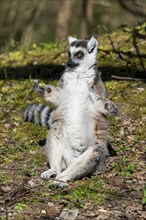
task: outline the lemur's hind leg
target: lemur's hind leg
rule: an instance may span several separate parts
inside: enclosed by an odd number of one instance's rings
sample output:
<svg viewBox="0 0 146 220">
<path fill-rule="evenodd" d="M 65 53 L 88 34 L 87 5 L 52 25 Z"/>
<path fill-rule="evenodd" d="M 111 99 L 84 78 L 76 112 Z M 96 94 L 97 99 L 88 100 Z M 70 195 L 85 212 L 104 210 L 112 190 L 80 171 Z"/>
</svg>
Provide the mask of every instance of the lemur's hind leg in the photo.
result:
<svg viewBox="0 0 146 220">
<path fill-rule="evenodd" d="M 48 159 L 49 167 L 49 169 L 41 174 L 41 176 L 43 179 L 47 179 L 51 177 L 53 177 L 60 174 L 62 170 L 62 163 L 63 149 L 61 144 L 60 141 L 62 133 L 61 132 L 61 123 L 55 123 L 51 128 L 49 132 L 49 134 L 46 143 L 45 148 Z"/>
<path fill-rule="evenodd" d="M 56 176 L 56 180 L 61 180 L 59 181 L 67 182 L 72 180 L 81 178 L 94 173 L 94 172 L 104 170 L 105 168 L 105 163 L 108 152 L 106 146 L 102 145 L 97 145 L 89 147 L 83 154 L 82 154 L 71 163 L 68 168 L 61 173 Z M 99 166 L 99 170 L 98 170 L 98 166 Z"/>
</svg>

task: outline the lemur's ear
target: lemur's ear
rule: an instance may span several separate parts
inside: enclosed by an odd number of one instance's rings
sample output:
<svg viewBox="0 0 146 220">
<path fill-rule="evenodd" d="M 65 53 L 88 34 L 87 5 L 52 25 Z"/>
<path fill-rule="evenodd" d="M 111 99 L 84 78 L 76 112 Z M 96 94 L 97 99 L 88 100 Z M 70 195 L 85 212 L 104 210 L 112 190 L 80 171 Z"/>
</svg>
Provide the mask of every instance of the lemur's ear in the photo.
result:
<svg viewBox="0 0 146 220">
<path fill-rule="evenodd" d="M 96 38 L 92 36 L 88 42 L 87 45 L 87 49 L 89 53 L 93 53 L 91 52 L 96 48 L 97 50 L 98 43 L 96 39 L 94 39 Z"/>
<path fill-rule="evenodd" d="M 70 44 L 78 39 L 71 36 L 68 36 L 68 40 L 69 44 Z"/>
</svg>

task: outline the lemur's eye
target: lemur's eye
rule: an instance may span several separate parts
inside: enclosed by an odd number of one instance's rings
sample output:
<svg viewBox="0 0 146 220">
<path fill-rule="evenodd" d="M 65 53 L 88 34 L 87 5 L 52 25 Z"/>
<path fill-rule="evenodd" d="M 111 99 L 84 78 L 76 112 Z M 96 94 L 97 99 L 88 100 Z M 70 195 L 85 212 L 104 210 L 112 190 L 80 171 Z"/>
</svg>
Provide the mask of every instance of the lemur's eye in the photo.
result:
<svg viewBox="0 0 146 220">
<path fill-rule="evenodd" d="M 68 56 L 71 57 L 71 54 L 69 50 L 68 52 Z"/>
<path fill-rule="evenodd" d="M 81 59 L 84 55 L 85 54 L 81 51 L 79 51 L 74 55 L 78 58 Z"/>
</svg>

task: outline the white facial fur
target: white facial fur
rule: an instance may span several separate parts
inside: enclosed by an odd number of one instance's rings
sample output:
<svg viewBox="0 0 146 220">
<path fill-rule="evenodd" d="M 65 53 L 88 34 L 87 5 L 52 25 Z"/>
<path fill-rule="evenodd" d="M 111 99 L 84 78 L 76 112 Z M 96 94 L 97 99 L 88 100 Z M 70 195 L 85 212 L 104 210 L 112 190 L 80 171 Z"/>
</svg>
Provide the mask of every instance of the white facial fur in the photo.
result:
<svg viewBox="0 0 146 220">
<path fill-rule="evenodd" d="M 78 39 L 71 36 L 68 36 L 68 40 L 69 44 L 70 44 Z"/>
<path fill-rule="evenodd" d="M 76 47 L 76 42 L 78 42 L 78 40 L 77 39 L 70 36 L 68 37 L 69 45 L 70 45 L 69 50 L 71 55 L 70 58 L 74 63 L 78 64 L 79 65 L 75 67 L 75 71 L 80 71 L 84 72 L 88 71 L 89 68 L 93 65 L 97 63 L 97 48 L 98 44 L 97 40 L 93 37 L 88 41 L 87 46 L 88 47 L 81 47 L 83 46 Z M 75 58 L 75 54 L 79 51 L 80 51 L 84 53 L 84 54 L 83 58 L 79 59 L 76 56 Z"/>
</svg>

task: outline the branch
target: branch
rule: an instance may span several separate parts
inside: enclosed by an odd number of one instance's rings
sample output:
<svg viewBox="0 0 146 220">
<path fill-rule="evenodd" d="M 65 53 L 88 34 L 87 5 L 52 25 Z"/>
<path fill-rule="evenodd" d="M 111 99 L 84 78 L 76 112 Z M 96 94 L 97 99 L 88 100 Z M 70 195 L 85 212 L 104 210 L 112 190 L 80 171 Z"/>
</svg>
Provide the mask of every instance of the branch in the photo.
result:
<svg viewBox="0 0 146 220">
<path fill-rule="evenodd" d="M 129 12 L 133 14 L 134 16 L 137 15 L 142 17 L 146 17 L 145 9 L 146 5 L 145 2 L 143 1 L 140 2 L 142 3 L 144 2 L 144 4 L 141 4 L 136 3 L 132 0 L 133 1 L 122 0 L 118 0 L 121 7 L 125 9 Z M 128 3 L 132 3 L 132 5 L 130 4 Z M 132 7 L 133 6 L 135 7 Z"/>
<path fill-rule="evenodd" d="M 122 80 L 135 81 L 145 81 L 146 83 L 146 78 L 138 78 L 126 77 L 122 77 L 113 75 L 112 74 L 111 79 Z"/>
</svg>

